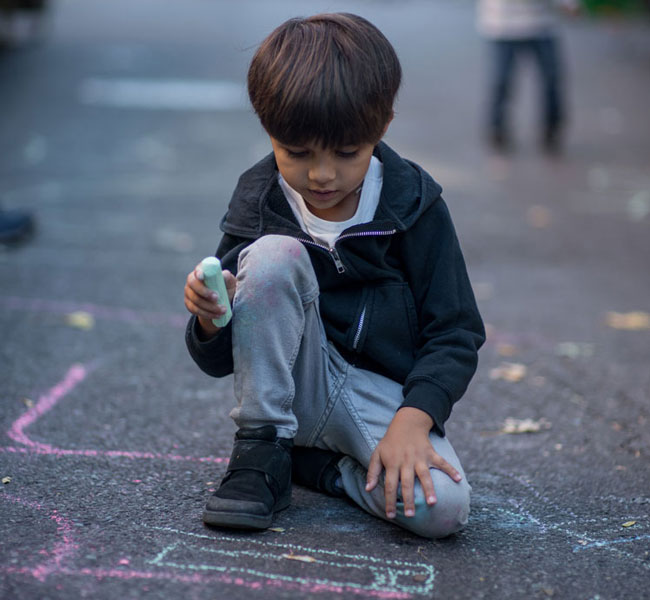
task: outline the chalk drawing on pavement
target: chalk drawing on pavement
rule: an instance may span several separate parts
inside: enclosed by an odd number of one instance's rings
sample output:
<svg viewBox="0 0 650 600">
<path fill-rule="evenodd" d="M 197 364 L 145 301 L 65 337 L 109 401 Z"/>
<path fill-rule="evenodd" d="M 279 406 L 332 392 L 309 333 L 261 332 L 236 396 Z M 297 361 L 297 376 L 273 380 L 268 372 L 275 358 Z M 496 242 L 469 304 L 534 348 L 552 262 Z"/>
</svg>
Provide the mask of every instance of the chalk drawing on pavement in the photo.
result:
<svg viewBox="0 0 650 600">
<path fill-rule="evenodd" d="M 297 584 L 308 587 L 312 591 L 337 591 L 356 592 L 389 598 L 427 595 L 432 592 L 436 573 L 434 567 L 429 564 L 384 559 L 360 554 L 347 554 L 332 550 L 314 548 L 288 543 L 282 543 L 258 539 L 196 534 L 169 528 L 153 527 L 153 529 L 174 535 L 177 539 L 164 548 L 149 564 L 175 568 L 195 572 L 222 572 L 237 576 Z M 287 555 L 307 556 L 315 560 L 307 565 L 301 564 L 297 565 L 286 559 Z M 337 579 L 333 580 L 319 577 L 322 568 L 327 568 L 329 575 L 334 569 Z"/>
<path fill-rule="evenodd" d="M 312 593 L 329 592 L 395 599 L 430 595 L 434 587 L 436 572 L 431 564 L 385 560 L 373 556 L 344 554 L 324 548 L 310 548 L 289 543 L 278 543 L 263 537 L 235 538 L 210 532 L 196 534 L 169 527 L 147 528 L 157 531 L 162 540 L 142 568 L 134 568 L 126 557 L 101 567 L 86 567 L 77 565 L 83 542 L 75 528 L 73 515 L 61 515 L 58 508 L 48 508 L 36 502 L 2 493 L 1 498 L 41 515 L 43 519 L 56 523 L 56 534 L 49 547 L 41 549 L 22 565 L 0 567 L 0 572 L 32 577 L 44 582 L 50 575 L 137 580 L 162 580 L 202 584 L 217 583 L 244 587 L 253 590 L 274 588 Z M 648 514 L 630 514 L 625 499 L 620 499 L 619 506 L 600 519 L 587 519 L 556 500 L 547 497 L 523 476 L 504 472 L 478 474 L 474 478 L 474 509 L 470 518 L 470 529 L 521 531 L 523 536 L 534 532 L 541 541 L 546 534 L 561 534 L 567 541 L 567 551 L 583 557 L 595 552 L 611 554 L 648 571 Z M 40 396 L 37 402 L 12 423 L 6 434 L 18 446 L 0 448 L 4 452 L 78 458 L 115 457 L 168 461 L 225 462 L 223 458 L 182 456 L 150 452 L 111 450 L 76 450 L 62 448 L 30 438 L 26 430 L 48 414 L 73 392 L 77 393 L 94 371 L 93 363 L 71 365 L 60 381 Z M 288 560 L 282 556 L 291 553 L 311 556 L 315 562 L 308 564 Z M 638 520 L 635 530 L 621 531 L 621 522 Z M 322 571 L 327 571 L 328 579 L 321 577 Z"/>
<path fill-rule="evenodd" d="M 620 512 L 620 517 L 614 515 L 622 509 L 610 511 L 608 516 L 598 519 L 590 519 L 576 513 L 569 507 L 560 505 L 543 494 L 524 476 L 498 472 L 479 476 L 473 479 L 474 489 L 484 491 L 473 494 L 475 509 L 470 516 L 470 522 L 485 523 L 498 529 L 518 530 L 526 534 L 534 533 L 542 544 L 544 534 L 561 533 L 567 540 L 573 553 L 600 550 L 614 554 L 628 562 L 633 562 L 645 569 L 650 571 L 650 542 L 650 536 L 647 532 L 649 515 Z M 507 496 L 489 493 L 493 483 L 509 481 L 509 492 Z M 623 537 L 621 524 L 626 521 L 638 521 L 638 532 L 628 531 Z"/>
<path fill-rule="evenodd" d="M 172 528 L 154 527 L 147 528 L 173 537 L 154 557 L 146 560 L 146 568 L 133 568 L 130 558 L 113 559 L 113 564 L 99 567 L 77 566 L 83 559 L 83 545 L 72 519 L 38 502 L 3 493 L 0 499 L 41 515 L 56 525 L 56 533 L 50 547 L 42 548 L 32 554 L 36 564 L 0 565 L 0 573 L 33 577 L 42 582 L 55 575 L 103 579 L 175 581 L 185 583 L 234 585 L 253 590 L 262 590 L 272 588 L 313 593 L 342 593 L 389 600 L 407 599 L 430 594 L 433 589 L 436 569 L 429 564 L 384 559 L 372 556 L 344 554 L 334 550 L 308 548 L 299 545 L 278 543 L 260 539 L 196 534 Z M 287 556 L 297 552 L 314 557 L 314 562 L 309 565 L 288 560 Z M 329 579 L 322 576 L 322 568 L 327 568 Z"/>
<path fill-rule="evenodd" d="M 218 457 L 200 457 L 132 450 L 67 449 L 32 440 L 24 430 L 35 423 L 57 406 L 59 402 L 74 390 L 77 386 L 83 382 L 94 369 L 93 365 L 73 364 L 67 371 L 62 380 L 39 397 L 37 402 L 13 422 L 6 434 L 11 439 L 21 445 L 0 447 L 0 452 L 11 453 L 31 453 L 42 454 L 59 457 L 65 456 L 122 458 L 135 459 L 151 459 L 171 461 L 183 461 L 205 463 L 225 463 L 229 459 Z"/>
</svg>

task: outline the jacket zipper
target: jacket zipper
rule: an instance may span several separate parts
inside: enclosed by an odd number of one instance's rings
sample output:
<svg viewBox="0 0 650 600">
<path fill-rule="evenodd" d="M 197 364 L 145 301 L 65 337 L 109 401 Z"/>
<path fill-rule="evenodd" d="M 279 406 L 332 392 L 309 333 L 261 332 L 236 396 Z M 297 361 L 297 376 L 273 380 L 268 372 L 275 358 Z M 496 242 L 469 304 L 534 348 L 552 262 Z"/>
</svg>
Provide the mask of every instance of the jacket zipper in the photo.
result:
<svg viewBox="0 0 650 600">
<path fill-rule="evenodd" d="M 341 274 L 346 271 L 345 267 L 341 260 L 336 247 L 331 248 L 323 244 L 310 240 L 302 238 L 299 238 L 302 242 L 316 246 L 325 250 L 330 254 L 336 267 L 338 273 Z M 336 241 L 337 242 L 343 239 L 353 237 L 381 236 L 382 235 L 392 235 L 396 233 L 396 228 L 391 230 L 369 231 L 365 231 L 341 235 Z"/>
<path fill-rule="evenodd" d="M 357 350 L 363 328 L 364 322 L 365 320 L 366 306 L 364 306 L 359 319 L 358 325 L 353 342 L 352 349 Z"/>
<path fill-rule="evenodd" d="M 345 267 L 342 262 L 336 248 L 330 248 L 327 246 L 314 241 L 303 238 L 298 238 L 301 242 L 315 246 L 324 250 L 328 252 L 332 258 L 336 267 L 338 273 L 343 273 L 346 271 Z"/>
<path fill-rule="evenodd" d="M 381 236 L 382 235 L 392 235 L 396 233 L 398 229 L 393 229 L 389 230 L 369 231 L 364 231 L 345 234 L 342 235 L 336 240 L 337 242 L 343 239 L 351 237 Z"/>
</svg>

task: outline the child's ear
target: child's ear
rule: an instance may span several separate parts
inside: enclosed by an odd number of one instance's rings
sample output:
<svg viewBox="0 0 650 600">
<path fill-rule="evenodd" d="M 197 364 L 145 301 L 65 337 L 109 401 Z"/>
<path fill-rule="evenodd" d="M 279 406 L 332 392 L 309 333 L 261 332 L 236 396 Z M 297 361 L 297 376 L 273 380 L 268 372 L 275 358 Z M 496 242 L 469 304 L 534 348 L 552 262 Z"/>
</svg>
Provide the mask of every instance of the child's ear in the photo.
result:
<svg viewBox="0 0 650 600">
<path fill-rule="evenodd" d="M 384 127 L 381 137 L 383 138 L 386 133 L 388 129 L 390 124 L 392 121 L 394 117 L 394 111 L 392 111 L 389 118 Z"/>
</svg>

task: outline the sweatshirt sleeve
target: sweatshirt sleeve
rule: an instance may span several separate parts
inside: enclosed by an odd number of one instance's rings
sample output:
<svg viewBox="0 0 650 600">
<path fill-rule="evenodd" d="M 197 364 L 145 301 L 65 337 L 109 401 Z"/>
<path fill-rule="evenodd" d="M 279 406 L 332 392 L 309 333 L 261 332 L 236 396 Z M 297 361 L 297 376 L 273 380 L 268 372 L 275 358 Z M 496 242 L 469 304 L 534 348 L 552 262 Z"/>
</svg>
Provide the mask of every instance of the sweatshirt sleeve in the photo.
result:
<svg viewBox="0 0 650 600">
<path fill-rule="evenodd" d="M 214 377 L 223 377 L 233 372 L 232 344 L 232 321 L 225 327 L 221 329 L 217 335 L 206 341 L 202 341 L 197 334 L 199 325 L 197 317 L 193 315 L 190 318 L 186 328 L 185 339 L 189 353 L 201 370 Z M 220 258 L 224 270 L 228 270 L 237 275 L 237 267 L 239 252 L 252 241 L 225 234 L 222 239 L 215 255 Z"/>
<path fill-rule="evenodd" d="M 476 370 L 478 359 L 478 350 L 485 340 L 484 326 L 478 310 L 459 243 L 447 208 L 442 198 L 438 198 L 421 216 L 419 220 L 405 236 L 404 243 L 405 262 L 418 310 L 419 334 L 415 364 L 405 381 L 403 407 L 415 407 L 427 412 L 433 419 L 435 432 L 444 436 L 444 425 L 450 415 L 453 404 L 461 398 Z"/>
</svg>

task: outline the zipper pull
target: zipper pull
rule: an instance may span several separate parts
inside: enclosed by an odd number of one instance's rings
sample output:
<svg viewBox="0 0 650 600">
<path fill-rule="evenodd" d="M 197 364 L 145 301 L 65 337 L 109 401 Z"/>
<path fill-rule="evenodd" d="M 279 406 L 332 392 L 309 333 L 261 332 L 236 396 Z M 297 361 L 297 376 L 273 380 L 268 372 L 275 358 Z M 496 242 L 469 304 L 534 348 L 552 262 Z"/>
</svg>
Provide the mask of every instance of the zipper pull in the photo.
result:
<svg viewBox="0 0 650 600">
<path fill-rule="evenodd" d="M 333 247 L 328 249 L 336 266 L 338 274 L 339 273 L 344 273 L 346 270 L 344 266 L 336 249 L 336 248 Z"/>
</svg>

